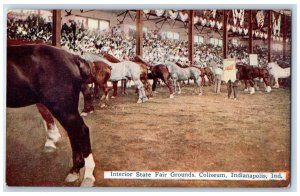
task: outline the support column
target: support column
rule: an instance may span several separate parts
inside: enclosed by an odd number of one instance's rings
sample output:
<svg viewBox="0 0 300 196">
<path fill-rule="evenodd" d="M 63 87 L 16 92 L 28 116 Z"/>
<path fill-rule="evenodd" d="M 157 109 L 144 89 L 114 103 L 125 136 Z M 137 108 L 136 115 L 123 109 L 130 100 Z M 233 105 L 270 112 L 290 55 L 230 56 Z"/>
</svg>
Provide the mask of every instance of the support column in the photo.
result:
<svg viewBox="0 0 300 196">
<path fill-rule="evenodd" d="M 283 20 L 283 60 L 286 60 L 286 47 L 287 31 L 287 24 L 286 17 L 287 19 L 286 15 L 283 14 L 282 16 Z"/>
<path fill-rule="evenodd" d="M 268 10 L 268 24 L 267 22 L 268 26 L 268 62 L 271 62 L 271 28 L 272 24 L 271 20 L 272 22 L 271 16 L 272 18 L 272 11 L 270 10 Z"/>
<path fill-rule="evenodd" d="M 227 13 L 229 12 L 227 10 L 223 10 L 223 58 L 225 59 L 227 58 L 228 46 L 228 33 L 227 29 L 228 19 Z"/>
<path fill-rule="evenodd" d="M 142 22 L 143 24 L 142 17 L 142 10 L 136 10 L 136 55 L 142 56 L 143 54 L 143 26 Z"/>
<path fill-rule="evenodd" d="M 52 39 L 52 45 L 58 47 L 62 46 L 61 45 L 60 43 L 61 39 L 61 10 L 53 10 L 52 15 L 53 13 L 53 22 Z"/>
<path fill-rule="evenodd" d="M 188 12 L 189 16 L 188 31 L 188 58 L 190 62 L 190 65 L 193 65 L 194 63 L 194 12 L 193 10 L 189 10 Z"/>
<path fill-rule="evenodd" d="M 253 38 L 252 31 L 253 33 L 252 14 L 252 10 L 249 10 L 249 47 L 248 51 L 250 55 L 251 54 L 253 53 Z"/>
</svg>

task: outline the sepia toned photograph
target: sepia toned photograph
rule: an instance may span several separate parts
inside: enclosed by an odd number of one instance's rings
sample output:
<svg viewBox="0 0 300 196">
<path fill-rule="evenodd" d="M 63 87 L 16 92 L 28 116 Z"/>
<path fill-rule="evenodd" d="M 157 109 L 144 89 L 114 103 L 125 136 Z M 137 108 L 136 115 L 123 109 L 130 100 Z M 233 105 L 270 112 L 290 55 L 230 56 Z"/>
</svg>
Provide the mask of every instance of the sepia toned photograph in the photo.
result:
<svg viewBox="0 0 300 196">
<path fill-rule="evenodd" d="M 291 80 L 292 54 L 292 22 L 292 9 L 257 9 L 233 8 L 195 9 L 149 9 L 103 9 L 99 6 L 93 9 L 8 9 L 5 14 L 6 60 L 6 108 L 5 183 L 7 187 L 182 187 L 209 188 L 220 187 L 237 188 L 290 188 L 291 179 Z"/>
</svg>

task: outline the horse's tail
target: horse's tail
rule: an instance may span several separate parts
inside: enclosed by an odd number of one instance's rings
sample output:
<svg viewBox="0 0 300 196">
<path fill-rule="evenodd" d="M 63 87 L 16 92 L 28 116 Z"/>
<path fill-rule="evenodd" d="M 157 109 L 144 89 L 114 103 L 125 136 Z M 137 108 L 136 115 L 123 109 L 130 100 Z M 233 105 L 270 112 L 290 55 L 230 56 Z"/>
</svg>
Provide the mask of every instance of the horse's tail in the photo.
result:
<svg viewBox="0 0 300 196">
<path fill-rule="evenodd" d="M 152 66 L 145 61 L 141 56 L 137 55 L 137 57 L 136 55 L 134 59 L 136 62 L 140 62 L 144 64 L 148 67 L 154 67 Z"/>
</svg>

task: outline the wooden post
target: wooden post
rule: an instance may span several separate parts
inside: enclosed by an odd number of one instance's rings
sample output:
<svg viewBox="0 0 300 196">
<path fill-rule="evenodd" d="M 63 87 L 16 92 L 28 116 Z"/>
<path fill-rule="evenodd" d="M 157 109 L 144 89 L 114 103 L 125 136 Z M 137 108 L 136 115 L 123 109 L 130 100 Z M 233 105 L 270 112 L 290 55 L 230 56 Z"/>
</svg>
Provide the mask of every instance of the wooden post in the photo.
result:
<svg viewBox="0 0 300 196">
<path fill-rule="evenodd" d="M 252 10 L 249 10 L 249 50 L 248 48 L 249 54 L 252 54 L 253 52 L 253 36 L 252 34 L 253 30 L 252 19 Z"/>
<path fill-rule="evenodd" d="M 282 18 L 283 16 L 283 60 L 286 60 L 286 45 L 287 31 L 287 24 L 286 17 L 287 19 L 286 15 L 283 14 Z"/>
<path fill-rule="evenodd" d="M 140 10 L 136 10 L 136 55 L 142 56 L 143 54 L 143 47 L 142 49 L 143 45 L 142 41 L 143 39 L 143 26 L 142 21 L 143 23 L 142 18 L 142 11 Z"/>
<path fill-rule="evenodd" d="M 188 52 L 189 58 L 188 58 L 190 62 L 190 65 L 193 65 L 194 63 L 194 31 L 193 33 L 194 29 L 194 12 L 193 10 L 189 10 L 188 12 L 189 16 L 188 31 Z"/>
<path fill-rule="evenodd" d="M 271 31 L 272 21 L 271 23 L 272 19 L 271 20 L 272 15 L 271 17 L 272 11 L 270 10 L 268 10 L 268 21 L 267 25 L 268 23 L 268 29 L 267 27 L 268 31 L 268 62 L 271 62 Z"/>
<path fill-rule="evenodd" d="M 227 10 L 223 10 L 223 58 L 226 59 L 227 57 L 228 40 L 228 33 L 227 28 L 228 18 L 227 14 L 228 12 Z"/>
<path fill-rule="evenodd" d="M 60 43 L 61 39 L 61 10 L 53 10 L 53 22 L 52 39 L 52 45 L 58 47 L 62 46 L 61 45 Z"/>
</svg>

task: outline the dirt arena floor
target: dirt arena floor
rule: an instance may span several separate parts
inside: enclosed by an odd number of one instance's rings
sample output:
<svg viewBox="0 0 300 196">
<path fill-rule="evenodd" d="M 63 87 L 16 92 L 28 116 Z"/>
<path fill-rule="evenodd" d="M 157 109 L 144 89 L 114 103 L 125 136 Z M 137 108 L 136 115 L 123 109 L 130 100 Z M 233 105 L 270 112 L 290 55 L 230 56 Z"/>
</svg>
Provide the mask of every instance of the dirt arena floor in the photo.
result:
<svg viewBox="0 0 300 196">
<path fill-rule="evenodd" d="M 267 187 L 288 186 L 289 181 L 251 181 L 165 180 L 103 180 L 103 171 L 215 171 L 274 172 L 290 170 L 290 89 L 274 89 L 270 94 L 260 91 L 253 95 L 241 91 L 242 86 L 239 87 L 238 100 L 226 99 L 226 86 L 222 85 L 222 94 L 213 94 L 213 87 L 204 87 L 204 96 L 192 95 L 192 86 L 187 86 L 182 88 L 183 93 L 169 100 L 167 88 L 160 87 L 155 97 L 145 104 L 136 104 L 137 98 L 134 94 L 134 89 L 129 89 L 129 95 L 122 95 L 116 99 L 110 100 L 109 108 L 101 109 L 99 101 L 95 102 L 95 113 L 85 117 L 85 122 L 89 126 L 96 168 L 94 173 L 96 178 L 95 186 L 140 187 Z M 58 149 L 52 153 L 43 152 L 43 147 L 46 137 L 41 117 L 35 106 L 18 109 L 7 108 L 6 157 L 6 183 L 11 186 L 77 186 L 81 183 L 65 183 L 64 179 L 71 167 L 71 149 L 67 135 L 60 125 L 62 139 L 58 144 Z M 80 111 L 83 103 L 80 99 Z"/>
</svg>

